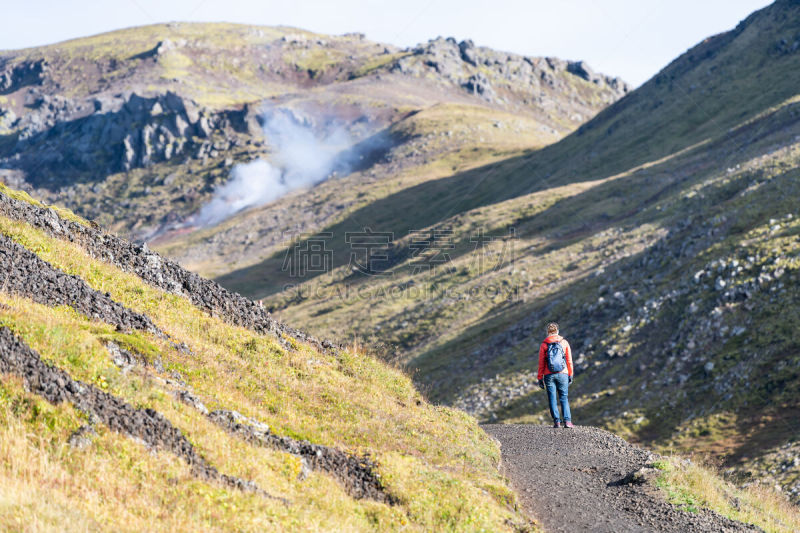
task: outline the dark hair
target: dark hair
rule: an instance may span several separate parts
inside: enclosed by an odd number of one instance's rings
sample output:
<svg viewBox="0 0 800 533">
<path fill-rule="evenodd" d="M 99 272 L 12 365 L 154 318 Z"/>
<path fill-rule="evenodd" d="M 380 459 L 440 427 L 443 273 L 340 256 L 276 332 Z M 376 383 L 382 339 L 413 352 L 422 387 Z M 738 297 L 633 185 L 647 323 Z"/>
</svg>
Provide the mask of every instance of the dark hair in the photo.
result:
<svg viewBox="0 0 800 533">
<path fill-rule="evenodd" d="M 558 324 L 554 322 L 551 322 L 547 324 L 547 333 L 558 333 L 559 329 L 559 328 Z"/>
</svg>

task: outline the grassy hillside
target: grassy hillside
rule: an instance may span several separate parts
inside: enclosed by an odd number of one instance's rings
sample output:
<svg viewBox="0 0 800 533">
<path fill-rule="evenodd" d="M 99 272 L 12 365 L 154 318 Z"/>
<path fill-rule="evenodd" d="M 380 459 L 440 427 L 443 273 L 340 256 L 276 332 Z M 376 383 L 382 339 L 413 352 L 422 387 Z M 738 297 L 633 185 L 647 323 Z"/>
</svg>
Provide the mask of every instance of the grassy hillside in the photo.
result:
<svg viewBox="0 0 800 533">
<path fill-rule="evenodd" d="M 160 236 L 153 244 L 180 263 L 254 299 L 279 318 L 323 337 L 363 347 L 410 374 L 421 395 L 401 373 L 350 350 L 333 353 L 284 329 L 277 338 L 226 326 L 215 307 L 174 311 L 170 292 L 115 288 L 93 254 L 10 220 L 3 227 L 17 242 L 134 310 L 148 315 L 166 334 L 189 345 L 192 356 L 153 334 L 92 330 L 85 347 L 114 342 L 151 360 L 158 349 L 165 382 L 174 368 L 206 405 L 239 409 L 281 435 L 375 456 L 379 474 L 400 503 L 391 507 L 342 495 L 355 528 L 410 521 L 420 528 L 493 528 L 509 517 L 511 497 L 493 469 L 497 451 L 463 414 L 429 405 L 423 399 L 463 409 L 482 420 L 540 423 L 548 418 L 543 395 L 536 387 L 536 352 L 544 323 L 556 319 L 575 350 L 577 374 L 571 398 L 576 421 L 604 427 L 661 451 L 704 454 L 738 487 L 762 485 L 800 502 L 800 431 L 796 425 L 800 379 L 798 325 L 800 98 L 792 73 L 800 67 L 800 4 L 779 0 L 725 33 L 708 38 L 683 54 L 640 88 L 626 95 L 621 82 L 552 58 L 521 58 L 441 38 L 408 50 L 385 49 L 358 36 L 331 37 L 237 26 L 158 26 L 3 55 L 2 66 L 18 84 L 3 90 L 0 141 L 4 178 L 48 201 L 61 201 L 128 233 Z M 227 181 L 232 164 L 269 156 L 251 98 L 315 117 L 314 110 L 329 108 L 359 141 L 388 137 L 390 145 L 343 176 L 243 212 L 209 229 L 183 224 Z M 308 503 L 276 519 L 283 527 L 293 520 L 325 529 L 329 509 L 306 494 L 290 472 L 280 485 L 192 435 L 210 419 L 164 397 L 148 400 L 142 384 L 123 386 L 137 372 L 103 378 L 107 388 L 118 382 L 129 404 L 157 408 L 221 471 Z M 36 96 L 54 91 L 57 84 L 75 85 L 76 91 L 137 91 L 146 96 L 96 104 L 88 95 L 73 108 Z M 95 47 L 111 55 L 119 39 L 130 39 L 143 53 L 109 60 L 105 71 L 84 80 L 64 57 L 84 66 Z M 703 473 L 678 471 L 664 482 L 695 486 L 694 496 L 738 513 L 734 489 L 696 486 Z M 92 145 L 93 134 L 141 123 L 140 137 L 111 145 L 95 159 L 73 146 Z M 365 274 L 357 267 L 367 259 L 351 237 L 366 229 L 388 235 Z M 289 259 L 322 243 L 330 268 L 292 270 Z M 46 360 L 60 361 L 61 346 L 49 347 L 9 318 L 9 327 Z M 15 296 L 5 303 L 9 317 L 34 312 L 41 305 Z M 202 94 L 203 83 L 227 77 L 226 98 Z M 443 444 L 449 439 L 470 442 L 464 456 Z M 75 171 L 48 174 L 19 160 Z M 87 161 L 100 161 L 98 176 L 79 171 Z M 242 50 L 224 39 L 240 35 Z M 452 418 L 459 434 L 447 436 Z M 429 502 L 442 497 L 441 513 Z M 129 74 L 113 75 L 124 62 Z M 167 133 L 188 122 L 183 134 Z"/>
<path fill-rule="evenodd" d="M 125 432 L 98 420 L 92 408 L 72 402 L 48 403 L 48 389 L 5 369 L 0 386 L 2 480 L 7 489 L 0 500 L 0 524 L 3 529 L 202 530 L 375 530 L 511 530 L 524 524 L 514 510 L 514 496 L 496 470 L 499 454 L 496 444 L 465 413 L 425 402 L 405 375 L 353 347 L 324 349 L 284 334 L 260 333 L 234 325 L 191 304 L 187 296 L 161 290 L 114 264 L 115 258 L 104 260 L 91 256 L 84 247 L 26 222 L 17 203 L 0 218 L 0 232 L 56 270 L 79 277 L 94 291 L 153 321 L 155 332 L 121 327 L 78 311 L 81 305 L 49 305 L 40 303 L 50 290 L 44 282 L 31 281 L 29 291 L 0 291 L 0 326 L 31 349 L 48 365 L 67 373 L 55 387 L 72 378 L 84 388 L 99 391 L 173 425 L 209 465 L 266 492 L 243 490 L 199 476 L 194 465 L 162 447 L 145 445 L 149 437 L 130 438 Z M 251 433 L 267 424 L 267 434 L 333 448 L 357 458 L 366 453 L 380 486 L 383 502 L 354 496 L 335 471 L 318 470 L 303 457 L 244 439 L 214 420 L 214 413 L 234 410 L 243 417 L 238 419 Z M 18 270 L 6 271 L 4 287 L 14 287 Z M 118 367 L 120 350 L 133 358 Z"/>
<path fill-rule="evenodd" d="M 241 301 L 141 247 L 129 244 L 99 230 L 67 211 L 46 208 L 23 193 L 0 189 L 0 263 L 5 268 L 0 301 L 0 475 L 5 490 L 0 496 L 0 527 L 7 530 L 70 531 L 98 530 L 313 531 L 533 531 L 537 526 L 517 512 L 517 499 L 498 470 L 500 455 L 497 444 L 465 412 L 427 403 L 405 375 L 354 346 L 343 348 L 273 323 L 267 332 L 235 325 L 227 312 Z M 674 507 L 692 512 L 705 508 L 776 532 L 791 531 L 798 513 L 773 494 L 754 488 L 739 490 L 699 465 L 673 458 L 654 463 L 661 472 L 655 484 Z M 213 311 L 191 303 L 207 301 L 207 295 L 184 292 L 198 282 L 221 297 Z M 69 282 L 82 290 L 63 290 Z M 123 315 L 141 320 L 124 322 Z"/>
<path fill-rule="evenodd" d="M 577 417 L 660 448 L 705 453 L 722 462 L 735 482 L 778 484 L 795 502 L 800 495 L 800 470 L 795 460 L 799 431 L 792 422 L 798 410 L 797 282 L 798 278 L 797 175 L 800 129 L 797 87 L 786 73 L 798 69 L 798 4 L 781 0 L 747 18 L 732 31 L 709 38 L 682 55 L 643 86 L 612 105 L 564 139 L 538 150 L 496 156 L 476 166 L 442 165 L 440 172 L 415 180 L 400 172 L 396 190 L 378 192 L 349 207 L 314 237 L 274 249 L 273 256 L 218 277 L 223 284 L 259 298 L 279 316 L 321 334 L 344 339 L 360 338 L 383 348 L 385 357 L 408 367 L 429 398 L 467 409 L 485 420 L 544 421 L 546 405 L 536 386 L 534 356 L 543 324 L 555 318 L 575 347 L 579 371 L 574 390 Z M 393 233 L 393 243 L 370 276 L 355 272 L 346 233 L 365 229 Z M 298 278 L 283 268 L 288 254 L 315 239 L 326 241 L 333 268 Z"/>
</svg>

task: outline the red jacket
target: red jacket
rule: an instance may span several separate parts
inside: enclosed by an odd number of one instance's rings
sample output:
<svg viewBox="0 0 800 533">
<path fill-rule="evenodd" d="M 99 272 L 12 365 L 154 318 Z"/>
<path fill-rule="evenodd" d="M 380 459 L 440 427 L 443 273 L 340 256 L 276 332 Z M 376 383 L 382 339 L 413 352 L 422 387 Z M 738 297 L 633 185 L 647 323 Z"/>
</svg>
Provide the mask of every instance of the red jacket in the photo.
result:
<svg viewBox="0 0 800 533">
<path fill-rule="evenodd" d="M 559 373 L 568 373 L 569 377 L 573 375 L 573 368 L 571 350 L 569 343 L 562 337 L 556 334 L 548 336 L 542 343 L 539 350 L 539 354 L 538 379 L 541 380 L 546 375 L 551 374 L 546 362 L 547 348 L 548 343 L 560 342 L 564 348 L 566 359 L 566 369 Z"/>
</svg>

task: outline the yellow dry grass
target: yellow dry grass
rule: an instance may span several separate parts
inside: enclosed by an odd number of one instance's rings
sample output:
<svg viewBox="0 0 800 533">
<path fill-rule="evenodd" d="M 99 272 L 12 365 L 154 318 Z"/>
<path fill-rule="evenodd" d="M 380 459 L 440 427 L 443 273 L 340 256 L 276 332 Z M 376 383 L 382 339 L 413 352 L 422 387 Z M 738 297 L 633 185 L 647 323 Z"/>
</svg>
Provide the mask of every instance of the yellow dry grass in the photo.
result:
<svg viewBox="0 0 800 533">
<path fill-rule="evenodd" d="M 665 491 L 672 502 L 692 511 L 698 508 L 707 508 L 732 519 L 756 525 L 771 533 L 790 533 L 800 530 L 800 510 L 772 488 L 760 484 L 756 484 L 743 488 L 738 488 L 718 475 L 713 467 L 673 456 L 657 465 L 663 470 L 657 484 Z"/>
<path fill-rule="evenodd" d="M 229 325 L 198 310 L 183 297 L 157 290 L 130 274 L 90 257 L 80 246 L 55 239 L 23 223 L 0 217 L 0 230 L 61 270 L 78 276 L 126 306 L 149 315 L 170 337 L 189 344 L 191 355 L 177 350 L 167 341 L 143 332 L 122 333 L 107 324 L 89 320 L 67 307 L 47 307 L 16 296 L 0 293 L 0 323 L 10 328 L 43 356 L 44 360 L 139 407 L 152 407 L 163 414 L 188 437 L 201 455 L 222 472 L 254 481 L 269 492 L 291 499 L 291 506 L 193 479 L 183 461 L 166 453 L 152 454 L 136 442 L 100 428 L 98 437 L 86 451 L 71 450 L 65 445 L 68 435 L 80 425 L 82 416 L 67 406 L 52 406 L 26 394 L 16 385 L 4 385 L 3 418 L 3 440 L 5 458 L 0 469 L 5 488 L 23 484 L 27 489 L 2 496 L 6 529 L 15 529 L 18 522 L 39 530 L 58 529 L 62 523 L 75 523 L 77 529 L 184 530 L 234 529 L 248 531 L 271 529 L 360 531 L 365 530 L 438 530 L 491 531 L 508 529 L 506 519 L 518 519 L 513 511 L 514 496 L 496 470 L 500 450 L 465 413 L 426 404 L 404 374 L 364 354 L 361 347 L 335 355 L 320 353 L 290 338 L 295 350 L 284 350 L 273 338 Z M 164 377 L 145 369 L 123 373 L 112 364 L 103 345 L 110 339 L 151 359 L 161 357 L 167 372 L 178 371 L 210 409 L 231 408 L 270 424 L 275 432 L 376 457 L 385 484 L 403 502 L 395 507 L 350 498 L 333 478 L 317 472 L 304 482 L 298 481 L 299 461 L 288 454 L 252 447 L 228 435 L 192 408 L 174 399 Z M 31 404 L 36 416 L 15 414 L 15 405 Z"/>
</svg>

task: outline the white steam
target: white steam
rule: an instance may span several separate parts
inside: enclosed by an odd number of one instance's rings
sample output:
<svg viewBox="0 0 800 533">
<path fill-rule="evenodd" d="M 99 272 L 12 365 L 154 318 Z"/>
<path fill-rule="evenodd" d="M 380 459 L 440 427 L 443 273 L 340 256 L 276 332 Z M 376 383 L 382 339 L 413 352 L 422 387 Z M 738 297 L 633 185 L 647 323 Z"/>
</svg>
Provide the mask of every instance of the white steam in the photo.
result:
<svg viewBox="0 0 800 533">
<path fill-rule="evenodd" d="M 341 127 L 335 127 L 328 133 L 316 134 L 308 121 L 299 122 L 290 111 L 274 110 L 265 115 L 264 133 L 272 150 L 270 162 L 262 159 L 233 166 L 229 180 L 215 192 L 213 199 L 200 210 L 195 220 L 198 225 L 207 226 L 216 224 L 242 209 L 265 204 L 277 199 L 294 189 L 311 186 L 324 180 L 334 171 L 346 169 L 347 157 L 343 156 L 352 145 L 351 139 Z"/>
</svg>

